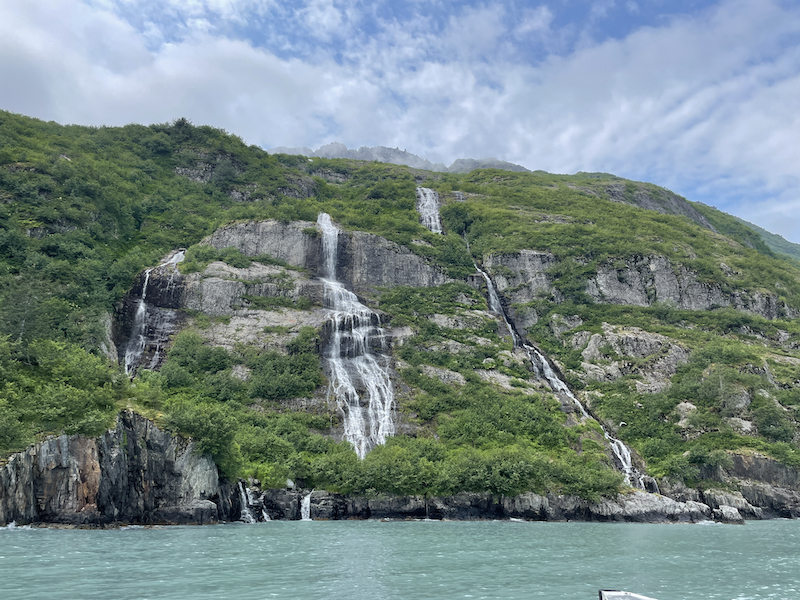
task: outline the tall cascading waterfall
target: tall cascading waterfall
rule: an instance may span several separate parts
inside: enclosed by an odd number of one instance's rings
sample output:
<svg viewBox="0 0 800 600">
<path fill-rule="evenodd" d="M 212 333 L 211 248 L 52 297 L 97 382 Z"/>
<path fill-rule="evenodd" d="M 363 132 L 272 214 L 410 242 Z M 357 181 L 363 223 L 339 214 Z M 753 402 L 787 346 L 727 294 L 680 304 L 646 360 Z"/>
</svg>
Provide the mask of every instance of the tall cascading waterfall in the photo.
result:
<svg viewBox="0 0 800 600">
<path fill-rule="evenodd" d="M 386 335 L 381 326 L 380 316 L 359 302 L 356 295 L 345 289 L 344 285 L 336 280 L 336 264 L 339 231 L 327 213 L 320 213 L 317 222 L 321 230 L 325 273 L 324 286 L 324 305 L 330 311 L 327 324 L 330 330 L 330 337 L 324 353 L 330 383 L 329 392 L 343 416 L 344 438 L 353 445 L 359 458 L 364 458 L 369 451 L 377 445 L 382 444 L 396 432 L 393 418 L 394 392 L 389 374 Z"/>
<path fill-rule="evenodd" d="M 151 275 L 159 274 L 159 281 L 163 283 L 167 292 L 173 291 L 176 279 L 178 275 L 177 264 L 183 261 L 185 256 L 185 250 L 178 250 L 157 266 L 145 270 L 141 294 L 137 303 L 130 334 L 124 350 L 123 361 L 125 373 L 132 376 L 135 372 L 149 342 L 147 334 L 149 329 L 163 329 L 168 333 L 172 324 L 170 318 L 169 312 L 149 306 L 147 296 Z M 158 364 L 161 348 L 157 347 L 148 367 L 153 368 Z"/>
<path fill-rule="evenodd" d="M 420 223 L 433 233 L 442 234 L 443 232 L 439 210 L 440 200 L 438 193 L 435 191 L 427 188 L 417 187 L 416 192 L 417 201 L 416 208 L 420 216 Z"/>
<path fill-rule="evenodd" d="M 515 347 L 521 347 L 527 354 L 538 376 L 543 376 L 554 391 L 565 395 L 572 400 L 584 417 L 592 418 L 564 381 L 559 378 L 548 361 L 536 348 L 529 344 L 521 343 L 508 318 L 492 280 L 487 273 L 475 265 L 476 269 L 480 272 L 486 283 L 489 296 L 489 308 L 494 312 L 501 315 L 512 339 Z M 625 476 L 626 483 L 640 489 L 645 489 L 642 474 L 633 466 L 630 449 L 620 440 L 610 435 L 602 423 L 598 421 L 606 439 Z"/>
</svg>

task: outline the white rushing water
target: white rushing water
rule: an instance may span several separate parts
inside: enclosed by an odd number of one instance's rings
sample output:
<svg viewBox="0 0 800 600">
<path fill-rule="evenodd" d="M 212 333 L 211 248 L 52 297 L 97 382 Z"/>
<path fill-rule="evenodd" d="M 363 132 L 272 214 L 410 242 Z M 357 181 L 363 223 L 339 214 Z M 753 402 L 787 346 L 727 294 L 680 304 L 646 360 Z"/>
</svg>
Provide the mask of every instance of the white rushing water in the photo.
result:
<svg viewBox="0 0 800 600">
<path fill-rule="evenodd" d="M 598 421 L 611 449 L 622 468 L 626 483 L 640 489 L 645 488 L 642 476 L 633 465 L 630 450 L 624 442 L 610 435 L 606 428 Z M 531 346 L 525 345 L 526 350 L 534 363 L 541 371 L 553 390 L 564 394 L 572 400 L 585 418 L 592 418 L 590 415 L 564 382 L 556 375 L 546 358 L 537 350 Z"/>
<path fill-rule="evenodd" d="M 329 397 L 333 397 L 343 416 L 344 438 L 353 445 L 360 459 L 374 447 L 385 442 L 395 431 L 393 416 L 394 392 L 388 369 L 388 357 L 383 354 L 387 349 L 387 340 L 378 315 L 359 302 L 357 297 L 336 280 L 336 261 L 339 231 L 325 212 L 318 216 L 318 225 L 322 231 L 323 253 L 325 263 L 324 296 L 325 307 L 329 309 L 330 339 L 324 353 L 330 382 Z"/>
<path fill-rule="evenodd" d="M 433 233 L 442 234 L 443 232 L 439 210 L 440 200 L 438 193 L 434 190 L 417 186 L 416 191 L 417 202 L 415 207 L 420 215 L 420 223 Z"/>
<path fill-rule="evenodd" d="M 544 376 L 550 386 L 555 392 L 564 394 L 571 399 L 585 418 L 592 418 L 578 399 L 571 391 L 564 381 L 559 378 L 546 358 L 535 348 L 528 344 L 521 344 L 506 314 L 494 285 L 488 274 L 475 265 L 476 269 L 480 272 L 486 283 L 489 296 L 489 309 L 502 317 L 512 339 L 515 347 L 521 347 L 527 354 L 538 376 Z M 633 465 L 630 450 L 622 441 L 610 435 L 604 426 L 598 421 L 606 439 L 625 476 L 626 483 L 640 489 L 644 489 L 643 477 Z"/>
<path fill-rule="evenodd" d="M 181 249 L 173 253 L 163 262 L 156 267 L 149 268 L 144 271 L 144 278 L 141 295 L 138 301 L 129 339 L 125 347 L 124 360 L 124 370 L 127 375 L 133 375 L 148 343 L 147 334 L 149 322 L 148 315 L 147 292 L 151 274 L 154 270 L 169 271 L 169 278 L 167 282 L 167 289 L 173 288 L 177 272 L 177 264 L 183 261 L 185 257 L 185 250 Z M 149 367 L 153 368 L 158 362 L 160 348 L 158 348 Z"/>
<path fill-rule="evenodd" d="M 245 523 L 252 524 L 256 523 L 257 521 L 250 508 L 251 501 L 249 489 L 244 485 L 242 481 L 239 481 L 239 486 L 241 507 L 240 520 Z"/>
<path fill-rule="evenodd" d="M 125 373 L 129 375 L 131 374 L 143 352 L 146 344 L 146 338 L 147 310 L 146 297 L 147 289 L 152 268 L 145 270 L 144 280 L 142 288 L 142 293 L 138 302 L 130 337 L 125 349 L 124 362 Z"/>
<path fill-rule="evenodd" d="M 310 511 L 312 491 L 303 498 L 301 505 L 301 521 L 311 521 Z"/>
</svg>

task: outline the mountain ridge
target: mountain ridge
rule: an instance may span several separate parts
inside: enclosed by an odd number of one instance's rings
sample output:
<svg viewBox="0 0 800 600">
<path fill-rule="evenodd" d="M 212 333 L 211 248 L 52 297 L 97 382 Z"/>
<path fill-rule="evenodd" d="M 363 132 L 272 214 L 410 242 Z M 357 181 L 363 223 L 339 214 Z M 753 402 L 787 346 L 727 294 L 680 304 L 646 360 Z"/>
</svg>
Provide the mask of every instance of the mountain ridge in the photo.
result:
<svg viewBox="0 0 800 600">
<path fill-rule="evenodd" d="M 673 499 L 737 507 L 740 515 L 795 514 L 800 434 L 800 269 L 775 255 L 752 231 L 716 209 L 692 203 L 657 186 L 600 173 L 564 175 L 484 169 L 454 174 L 349 158 L 319 158 L 267 153 L 219 130 L 181 120 L 166 124 L 115 128 L 66 127 L 0 111 L 0 397 L 0 451 L 6 456 L 52 434 L 102 436 L 121 408 L 132 408 L 191 438 L 229 476 L 259 480 L 265 495 L 290 479 L 301 487 L 339 494 L 451 497 L 464 493 L 511 497 L 517 494 L 565 495 L 589 502 L 627 490 L 614 439 L 627 445 L 633 466 Z M 358 356 L 367 351 L 386 369 L 394 396 L 389 407 L 396 433 L 358 459 L 350 442 L 347 415 L 361 409 L 331 401 L 336 359 Z M 350 327 L 329 322 L 332 290 L 345 299 L 371 337 L 340 343 Z M 337 250 L 325 252 L 325 236 L 333 234 Z M 786 476 L 766 480 L 779 462 Z M 422 220 L 422 201 L 437 215 Z M 368 384 L 355 381 L 357 394 L 369 393 Z"/>
<path fill-rule="evenodd" d="M 307 147 L 278 147 L 267 150 L 271 154 L 278 154 L 302 155 L 307 157 L 338 158 L 381 162 L 412 167 L 436 172 L 455 173 L 466 173 L 479 168 L 493 168 L 512 171 L 530 172 L 526 167 L 494 158 L 476 159 L 457 159 L 448 167 L 441 163 L 434 163 L 426 159 L 398 148 L 391 148 L 383 146 L 368 147 L 364 145 L 357 150 L 348 149 L 346 145 L 338 142 L 333 142 L 322 146 L 315 151 Z"/>
</svg>

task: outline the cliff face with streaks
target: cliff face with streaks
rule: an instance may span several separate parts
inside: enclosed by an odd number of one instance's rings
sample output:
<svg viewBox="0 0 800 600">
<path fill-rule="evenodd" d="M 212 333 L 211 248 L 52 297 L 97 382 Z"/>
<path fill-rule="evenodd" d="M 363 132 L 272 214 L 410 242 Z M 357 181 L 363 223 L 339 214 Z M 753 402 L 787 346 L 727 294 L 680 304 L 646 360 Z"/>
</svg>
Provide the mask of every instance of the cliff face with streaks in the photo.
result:
<svg viewBox="0 0 800 600">
<path fill-rule="evenodd" d="M 95 526 L 117 523 L 136 524 L 201 524 L 239 519 L 238 491 L 220 477 L 217 467 L 209 457 L 196 455 L 193 443 L 158 428 L 153 422 L 130 411 L 123 411 L 118 417 L 116 427 L 97 438 L 62 435 L 37 444 L 11 457 L 0 470 L 0 524 L 54 523 Z"/>
</svg>

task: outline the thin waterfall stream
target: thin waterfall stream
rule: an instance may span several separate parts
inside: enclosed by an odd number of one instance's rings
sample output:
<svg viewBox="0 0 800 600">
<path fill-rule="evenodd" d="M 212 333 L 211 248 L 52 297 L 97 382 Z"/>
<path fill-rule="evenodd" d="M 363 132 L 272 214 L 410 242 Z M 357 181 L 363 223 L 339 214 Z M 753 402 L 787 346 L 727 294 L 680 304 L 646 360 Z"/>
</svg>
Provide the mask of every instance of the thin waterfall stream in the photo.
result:
<svg viewBox="0 0 800 600">
<path fill-rule="evenodd" d="M 359 457 L 363 459 L 372 448 L 383 443 L 396 432 L 393 418 L 394 390 L 389 374 L 388 342 L 381 324 L 380 315 L 359 302 L 358 297 L 336 280 L 336 264 L 339 231 L 327 213 L 320 213 L 317 223 L 321 230 L 325 273 L 324 286 L 324 305 L 329 311 L 330 338 L 324 353 L 330 382 L 329 391 L 343 415 L 344 438 L 353 445 Z"/>
<path fill-rule="evenodd" d="M 159 273 L 169 272 L 169 277 L 167 281 L 167 287 L 173 287 L 177 273 L 177 265 L 185 259 L 185 250 L 181 249 L 173 253 L 165 260 L 157 266 L 149 268 L 144 271 L 144 280 L 142 286 L 141 296 L 137 303 L 130 335 L 124 351 L 123 361 L 125 373 L 133 377 L 148 343 L 148 327 L 152 325 L 149 315 L 147 296 L 151 275 L 155 271 Z M 150 369 L 154 367 L 158 359 L 158 351 L 150 363 Z"/>
<path fill-rule="evenodd" d="M 146 344 L 146 322 L 147 310 L 146 297 L 147 289 L 152 268 L 144 270 L 144 279 L 141 296 L 138 302 L 129 340 L 125 348 L 124 361 L 124 369 L 127 376 L 131 374 L 143 352 Z"/>
<path fill-rule="evenodd" d="M 475 268 L 480 272 L 484 279 L 488 288 L 490 310 L 501 315 L 512 339 L 514 347 L 522 348 L 527 354 L 538 375 L 543 376 L 554 391 L 565 395 L 570 398 L 585 418 L 593 418 L 569 388 L 565 382 L 558 377 L 546 357 L 532 345 L 525 343 L 521 343 L 508 318 L 495 287 L 489 275 L 475 264 Z M 633 466 L 630 449 L 620 440 L 612 436 L 601 422 L 597 420 L 609 445 L 625 476 L 626 483 L 640 489 L 645 489 L 642 474 Z"/>
<path fill-rule="evenodd" d="M 482 276 L 487 286 L 489 309 L 493 312 L 501 316 L 512 340 L 513 346 L 517 348 L 522 348 L 527 354 L 537 376 L 544 376 L 553 391 L 563 394 L 570 398 L 585 418 L 593 418 L 569 388 L 565 382 L 559 378 L 546 358 L 533 346 L 522 341 L 516 333 L 500 300 L 499 295 L 489 274 L 483 270 L 473 261 L 474 267 Z M 620 440 L 612 436 L 601 422 L 597 420 L 609 445 L 623 472 L 626 483 L 640 489 L 645 489 L 643 475 L 633 466 L 630 449 Z M 464 238 L 468 251 L 470 251 L 469 243 L 464 233 Z M 423 221 L 423 225 L 430 220 L 427 216 Z M 438 217 L 438 201 L 436 206 Z M 418 196 L 420 190 L 425 188 L 418 188 Z M 440 229 L 437 233 L 442 233 Z"/>
<path fill-rule="evenodd" d="M 257 520 L 250 509 L 250 505 L 252 502 L 249 489 L 245 486 L 243 482 L 239 481 L 239 486 L 241 508 L 240 519 L 241 521 L 249 524 L 253 524 L 257 522 Z"/>
</svg>

